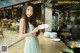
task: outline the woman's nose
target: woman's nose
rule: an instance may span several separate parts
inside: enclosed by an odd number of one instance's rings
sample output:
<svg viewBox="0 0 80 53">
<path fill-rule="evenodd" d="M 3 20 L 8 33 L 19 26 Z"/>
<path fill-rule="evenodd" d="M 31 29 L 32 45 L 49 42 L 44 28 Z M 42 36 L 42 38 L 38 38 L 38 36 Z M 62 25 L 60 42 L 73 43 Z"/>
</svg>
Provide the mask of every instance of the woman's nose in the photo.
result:
<svg viewBox="0 0 80 53">
<path fill-rule="evenodd" d="M 29 14 L 31 14 L 31 11 L 29 11 Z"/>
</svg>

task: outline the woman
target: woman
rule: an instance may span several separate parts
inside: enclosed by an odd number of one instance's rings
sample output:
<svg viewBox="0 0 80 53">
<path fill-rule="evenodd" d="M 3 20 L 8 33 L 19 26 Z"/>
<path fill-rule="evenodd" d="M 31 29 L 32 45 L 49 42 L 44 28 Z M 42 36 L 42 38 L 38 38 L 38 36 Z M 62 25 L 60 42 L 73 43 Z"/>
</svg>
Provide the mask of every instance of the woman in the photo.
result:
<svg viewBox="0 0 80 53">
<path fill-rule="evenodd" d="M 23 14 L 21 19 L 20 20 L 20 24 L 19 37 L 21 38 L 25 38 L 25 44 L 24 49 L 24 53 L 40 53 L 40 48 L 39 43 L 37 37 L 39 34 L 39 30 L 37 26 L 35 14 L 34 9 L 34 5 L 29 3 L 30 4 L 26 4 L 23 9 Z"/>
</svg>

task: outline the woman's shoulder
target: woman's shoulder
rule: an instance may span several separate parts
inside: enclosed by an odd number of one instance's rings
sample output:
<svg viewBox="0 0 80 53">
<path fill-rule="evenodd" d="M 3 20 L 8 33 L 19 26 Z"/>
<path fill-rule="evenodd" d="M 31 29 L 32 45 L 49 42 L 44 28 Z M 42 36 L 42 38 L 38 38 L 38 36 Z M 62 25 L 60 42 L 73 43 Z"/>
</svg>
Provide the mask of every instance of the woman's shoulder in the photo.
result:
<svg viewBox="0 0 80 53">
<path fill-rule="evenodd" d="M 21 18 L 20 21 L 23 22 L 24 22 L 24 18 Z"/>
</svg>

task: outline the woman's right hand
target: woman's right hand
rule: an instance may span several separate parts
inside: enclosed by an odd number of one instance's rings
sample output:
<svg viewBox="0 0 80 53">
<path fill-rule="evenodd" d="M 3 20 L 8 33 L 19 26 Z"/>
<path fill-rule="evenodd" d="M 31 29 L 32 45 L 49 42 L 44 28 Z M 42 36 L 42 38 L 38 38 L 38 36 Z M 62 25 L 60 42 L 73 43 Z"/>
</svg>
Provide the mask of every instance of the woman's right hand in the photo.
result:
<svg viewBox="0 0 80 53">
<path fill-rule="evenodd" d="M 34 27 L 33 33 L 35 33 L 39 31 L 38 27 L 36 27 L 35 29 Z"/>
</svg>

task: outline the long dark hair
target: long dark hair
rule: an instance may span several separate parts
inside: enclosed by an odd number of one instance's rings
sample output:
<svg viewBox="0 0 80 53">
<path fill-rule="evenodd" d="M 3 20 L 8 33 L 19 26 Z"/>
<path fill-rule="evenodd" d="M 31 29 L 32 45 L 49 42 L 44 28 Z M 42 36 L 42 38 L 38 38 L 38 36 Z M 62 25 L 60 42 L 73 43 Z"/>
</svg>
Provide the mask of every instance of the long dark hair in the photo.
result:
<svg viewBox="0 0 80 53">
<path fill-rule="evenodd" d="M 30 23 L 35 27 L 37 27 L 38 26 L 36 22 L 36 18 L 35 11 L 35 5 L 31 3 L 27 3 L 27 5 L 26 3 L 23 9 L 22 16 L 24 18 L 25 22 L 25 33 L 27 33 L 29 28 L 29 26 L 28 21 Z M 33 14 L 29 19 L 26 14 L 26 10 L 28 6 L 34 7 L 33 8 Z M 38 36 L 39 35 L 39 31 L 35 34 Z"/>
</svg>

